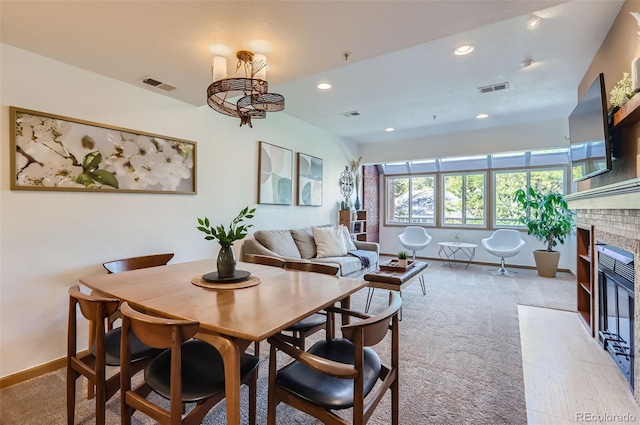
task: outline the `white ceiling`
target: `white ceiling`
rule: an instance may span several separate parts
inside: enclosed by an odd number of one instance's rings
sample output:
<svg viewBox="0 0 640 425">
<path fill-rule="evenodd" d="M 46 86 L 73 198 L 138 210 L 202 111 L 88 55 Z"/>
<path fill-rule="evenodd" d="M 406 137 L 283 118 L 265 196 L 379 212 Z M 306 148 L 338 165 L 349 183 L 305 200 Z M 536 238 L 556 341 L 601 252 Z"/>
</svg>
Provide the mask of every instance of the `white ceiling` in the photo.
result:
<svg viewBox="0 0 640 425">
<path fill-rule="evenodd" d="M 211 43 L 225 43 L 233 51 L 249 48 L 249 42 L 261 38 L 271 43 L 268 72 L 269 91 L 283 94 L 287 100 L 284 112 L 357 143 L 386 142 L 437 134 L 567 117 L 577 100 L 577 87 L 625 0 L 526 1 L 522 0 L 366 1 L 23 1 L 0 1 L 1 41 L 96 73 L 170 96 L 198 107 L 206 104 L 206 89 L 211 81 Z M 140 83 L 147 75 L 178 88 L 170 93 Z M 480 95 L 477 87 L 509 81 L 509 90 Z M 453 49 L 463 43 L 474 43 L 476 51 L 466 56 L 453 56 Z M 537 30 L 526 29 L 525 21 L 534 15 L 542 18 Z M 315 85 L 324 80 L 334 85 L 332 89 L 322 93 Z M 360 116 L 345 118 L 339 113 L 357 110 Z M 526 69 L 519 64 L 528 57 L 536 61 Z M 491 115 L 485 121 L 474 118 L 479 112 Z M 343 51 L 352 52 L 348 61 L 343 61 Z M 393 134 L 384 132 L 384 127 L 395 127 Z M 260 120 L 254 120 L 254 127 L 260 127 Z"/>
</svg>

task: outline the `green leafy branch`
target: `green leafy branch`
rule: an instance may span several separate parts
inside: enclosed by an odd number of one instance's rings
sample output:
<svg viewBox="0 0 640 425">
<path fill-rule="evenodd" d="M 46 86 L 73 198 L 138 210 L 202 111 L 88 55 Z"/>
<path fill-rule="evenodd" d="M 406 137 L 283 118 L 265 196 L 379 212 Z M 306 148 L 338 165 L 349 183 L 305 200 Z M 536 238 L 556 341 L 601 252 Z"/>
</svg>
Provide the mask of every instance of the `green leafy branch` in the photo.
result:
<svg viewBox="0 0 640 425">
<path fill-rule="evenodd" d="M 251 224 L 242 224 L 245 219 L 249 219 L 254 218 L 255 208 L 251 209 L 247 206 L 233 219 L 227 231 L 222 224 L 216 226 L 212 226 L 208 218 L 204 217 L 205 219 L 197 218 L 198 224 L 197 229 L 206 234 L 205 240 L 218 240 L 221 246 L 226 247 L 230 246 L 237 240 L 243 239 L 247 234 L 249 228 L 254 226 Z"/>
</svg>

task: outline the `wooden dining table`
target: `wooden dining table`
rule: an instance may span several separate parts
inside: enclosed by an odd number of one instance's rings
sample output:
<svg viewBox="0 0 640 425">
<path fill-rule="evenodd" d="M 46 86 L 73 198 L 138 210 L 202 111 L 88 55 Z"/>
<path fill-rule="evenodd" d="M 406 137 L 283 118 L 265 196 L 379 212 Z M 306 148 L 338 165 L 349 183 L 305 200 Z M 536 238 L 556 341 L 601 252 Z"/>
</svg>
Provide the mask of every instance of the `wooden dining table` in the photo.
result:
<svg viewBox="0 0 640 425">
<path fill-rule="evenodd" d="M 211 289 L 196 285 L 191 281 L 198 281 L 203 275 L 216 270 L 216 260 L 200 260 L 110 274 L 94 274 L 78 279 L 83 285 L 131 304 L 150 313 L 165 317 L 192 320 L 201 323 L 196 338 L 209 342 L 218 349 L 224 361 L 227 411 L 227 424 L 240 425 L 240 355 L 252 341 L 262 341 L 300 320 L 337 302 L 348 308 L 350 303 L 350 295 L 367 286 L 364 280 L 239 262 L 236 269 L 250 272 L 252 277 L 260 280 L 256 285 L 239 289 Z"/>
</svg>

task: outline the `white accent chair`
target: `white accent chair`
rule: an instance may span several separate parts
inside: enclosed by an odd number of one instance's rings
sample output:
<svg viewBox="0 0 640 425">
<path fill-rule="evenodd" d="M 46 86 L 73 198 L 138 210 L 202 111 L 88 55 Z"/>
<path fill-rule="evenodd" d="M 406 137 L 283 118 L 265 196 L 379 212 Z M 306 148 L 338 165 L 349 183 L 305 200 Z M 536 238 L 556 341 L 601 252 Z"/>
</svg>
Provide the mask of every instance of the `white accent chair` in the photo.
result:
<svg viewBox="0 0 640 425">
<path fill-rule="evenodd" d="M 419 226 L 409 226 L 404 229 L 402 234 L 398 235 L 399 240 L 401 244 L 404 248 L 413 252 L 413 261 L 416 261 L 416 251 L 419 251 L 427 247 L 427 246 L 431 241 L 432 237 L 428 234 L 424 228 Z"/>
<path fill-rule="evenodd" d="M 505 258 L 512 257 L 518 254 L 524 246 L 525 242 L 521 237 L 521 232 L 516 230 L 506 229 L 498 229 L 488 238 L 481 239 L 483 248 L 491 254 L 501 258 L 501 265 L 499 269 L 490 271 L 493 274 L 497 274 L 507 276 L 513 276 L 517 274 L 516 272 L 509 271 L 505 269 Z"/>
</svg>

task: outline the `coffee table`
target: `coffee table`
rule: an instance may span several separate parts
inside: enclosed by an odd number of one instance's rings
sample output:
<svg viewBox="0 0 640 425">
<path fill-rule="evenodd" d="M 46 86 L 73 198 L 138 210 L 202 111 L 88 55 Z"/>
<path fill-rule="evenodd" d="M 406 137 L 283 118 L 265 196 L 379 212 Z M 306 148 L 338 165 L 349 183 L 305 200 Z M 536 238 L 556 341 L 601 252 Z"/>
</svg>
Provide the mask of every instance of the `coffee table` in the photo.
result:
<svg viewBox="0 0 640 425">
<path fill-rule="evenodd" d="M 398 291 L 402 298 L 402 289 L 408 286 L 417 279 L 420 282 L 423 295 L 426 295 L 426 291 L 423 273 L 428 268 L 428 263 L 423 261 L 415 261 L 403 271 L 396 271 L 378 270 L 364 275 L 364 280 L 367 281 L 369 287 L 368 289 L 365 312 L 368 312 L 371 304 L 374 292 L 376 288 Z M 400 310 L 399 317 L 400 321 L 402 318 L 402 310 Z"/>
<path fill-rule="evenodd" d="M 449 267 L 452 267 L 452 261 L 460 261 L 456 259 L 456 254 L 461 253 L 465 257 L 462 261 L 467 263 L 465 268 L 467 268 L 475 256 L 475 250 L 477 246 L 476 244 L 461 242 L 439 242 L 440 247 L 438 254 L 443 261 L 443 264 L 448 261 Z"/>
</svg>

